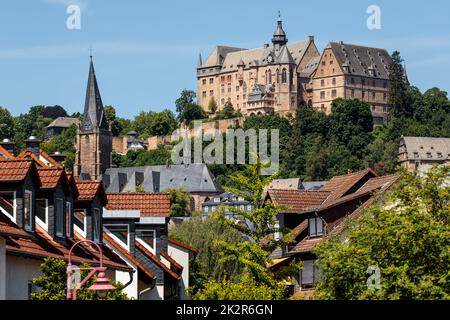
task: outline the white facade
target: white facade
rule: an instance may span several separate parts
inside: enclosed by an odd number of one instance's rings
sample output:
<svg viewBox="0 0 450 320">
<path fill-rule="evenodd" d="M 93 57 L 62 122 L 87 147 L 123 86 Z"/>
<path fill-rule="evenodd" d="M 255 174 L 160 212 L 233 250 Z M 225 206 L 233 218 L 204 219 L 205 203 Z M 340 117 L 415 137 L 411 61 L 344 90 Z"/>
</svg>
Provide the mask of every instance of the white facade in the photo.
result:
<svg viewBox="0 0 450 320">
<path fill-rule="evenodd" d="M 176 261 L 183 267 L 180 284 L 180 300 L 187 300 L 188 298 L 186 290 L 189 286 L 189 259 L 190 253 L 188 249 L 179 246 L 169 242 L 168 245 L 168 253 L 170 257 Z"/>
<path fill-rule="evenodd" d="M 29 282 L 35 278 L 42 276 L 40 269 L 40 266 L 43 260 L 34 259 L 11 255 L 6 255 L 6 300 L 28 300 L 28 295 L 29 291 L 28 288 Z"/>
</svg>

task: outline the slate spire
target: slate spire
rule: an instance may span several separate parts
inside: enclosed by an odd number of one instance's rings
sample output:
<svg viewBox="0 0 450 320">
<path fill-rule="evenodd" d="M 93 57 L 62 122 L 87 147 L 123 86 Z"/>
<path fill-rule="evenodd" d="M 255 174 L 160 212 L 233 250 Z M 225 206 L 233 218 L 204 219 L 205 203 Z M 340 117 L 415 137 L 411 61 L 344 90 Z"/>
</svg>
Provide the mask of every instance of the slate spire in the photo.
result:
<svg viewBox="0 0 450 320">
<path fill-rule="evenodd" d="M 285 33 L 282 26 L 282 21 L 280 12 L 278 12 L 277 27 L 277 28 L 274 33 L 272 40 L 272 42 L 274 46 L 275 51 L 279 51 L 281 47 L 285 45 L 288 41 Z"/>
<path fill-rule="evenodd" d="M 108 130 L 109 128 L 104 112 L 103 106 L 95 74 L 95 72 L 91 54 L 90 59 L 90 64 L 88 80 L 86 94 L 84 110 L 84 115 L 82 124 L 81 129 L 83 131 L 90 131 L 97 127 Z"/>
</svg>

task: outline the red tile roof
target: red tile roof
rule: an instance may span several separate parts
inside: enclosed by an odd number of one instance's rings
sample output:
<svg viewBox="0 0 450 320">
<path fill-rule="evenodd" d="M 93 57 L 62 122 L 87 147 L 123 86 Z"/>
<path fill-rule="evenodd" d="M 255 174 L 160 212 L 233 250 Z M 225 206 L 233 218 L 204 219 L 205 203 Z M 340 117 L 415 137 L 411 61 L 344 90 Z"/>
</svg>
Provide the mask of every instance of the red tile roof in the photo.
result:
<svg viewBox="0 0 450 320">
<path fill-rule="evenodd" d="M 168 237 L 168 242 L 188 250 L 192 252 L 193 253 L 198 253 L 199 251 L 198 249 L 192 246 L 186 244 L 173 238 Z"/>
<path fill-rule="evenodd" d="M 282 190 L 272 189 L 268 191 L 268 195 L 275 204 L 288 207 L 283 212 L 292 213 L 300 213 L 305 211 L 314 209 L 320 206 L 330 195 L 331 191 L 324 191 L 320 190 L 316 191 L 298 190 Z"/>
<path fill-rule="evenodd" d="M 171 257 L 170 256 L 168 253 L 161 249 L 160 251 L 160 255 L 162 256 L 172 264 L 176 269 L 181 270 L 183 269 L 183 266 L 182 266 Z"/>
<path fill-rule="evenodd" d="M 56 188 L 64 173 L 64 169 L 54 168 L 44 168 L 42 167 L 37 169 L 41 182 L 41 188 L 44 189 L 52 189 Z"/>
<path fill-rule="evenodd" d="M 102 182 L 98 181 L 84 181 L 76 180 L 76 185 L 78 192 L 78 200 L 85 201 L 90 201 L 94 200 L 98 193 L 103 191 L 103 187 Z"/>
<path fill-rule="evenodd" d="M 63 168 L 62 165 L 61 165 L 49 155 L 44 151 L 41 148 L 40 151 L 39 151 L 42 156 L 49 162 L 54 166 L 61 169 Z"/>
<path fill-rule="evenodd" d="M 309 237 L 305 238 L 301 241 L 293 248 L 289 251 L 293 253 L 304 252 L 308 252 L 312 250 L 310 249 L 313 249 L 315 245 L 322 241 L 323 239 L 322 237 L 314 238 L 307 238 Z"/>
<path fill-rule="evenodd" d="M 152 253 L 147 249 L 142 244 L 137 241 L 135 241 L 135 246 L 149 258 L 171 276 L 176 280 L 182 279 L 181 278 L 181 277 L 172 270 L 169 268 L 160 260 Z"/>
<path fill-rule="evenodd" d="M 23 181 L 26 177 L 29 171 L 33 166 L 33 162 L 29 160 L 19 160 L 16 159 L 12 160 L 0 160 L 0 182 Z"/>
<path fill-rule="evenodd" d="M 28 233 L 16 225 L 7 217 L 2 213 L 0 211 L 0 236 L 24 237 L 32 237 L 32 235 Z"/>
<path fill-rule="evenodd" d="M 332 178 L 323 185 L 320 189 L 320 191 L 331 191 L 330 197 L 322 204 L 327 205 L 335 201 L 346 193 L 362 179 L 368 174 L 370 178 L 378 176 L 369 168 L 365 169 L 354 173 L 338 176 Z"/>
<path fill-rule="evenodd" d="M 168 193 L 133 192 L 126 192 L 124 193 L 106 193 L 108 201 L 106 208 L 109 210 L 139 210 L 142 217 L 143 216 L 147 216 L 170 217 L 170 201 Z"/>
<path fill-rule="evenodd" d="M 152 279 L 154 278 L 154 274 L 149 270 L 133 256 L 126 250 L 113 239 L 105 232 L 103 232 L 103 238 L 109 243 L 118 251 L 129 260 L 133 263 L 145 274 Z"/>
<path fill-rule="evenodd" d="M 23 150 L 16 158 L 19 159 L 31 159 L 35 161 L 39 166 L 43 167 L 47 167 L 47 165 L 39 159 L 40 158 L 33 153 L 33 152 L 27 150 Z"/>
<path fill-rule="evenodd" d="M 59 259 L 67 260 L 70 248 L 76 243 L 74 242 L 81 240 L 81 238 L 75 239 L 67 239 L 65 243 L 53 240 L 48 233 L 39 226 L 37 224 L 34 238 L 26 239 L 13 239 L 12 237 L 8 237 L 6 243 L 6 250 L 8 254 L 13 254 L 20 255 L 42 259 L 48 257 Z M 92 248 L 89 244 L 82 243 L 73 249 L 72 262 L 77 264 L 82 263 L 89 263 L 96 266 L 99 265 L 99 254 L 96 248 Z M 131 270 L 131 268 L 119 257 L 105 245 L 101 245 L 103 253 L 103 264 L 108 267 L 121 270 Z"/>
</svg>

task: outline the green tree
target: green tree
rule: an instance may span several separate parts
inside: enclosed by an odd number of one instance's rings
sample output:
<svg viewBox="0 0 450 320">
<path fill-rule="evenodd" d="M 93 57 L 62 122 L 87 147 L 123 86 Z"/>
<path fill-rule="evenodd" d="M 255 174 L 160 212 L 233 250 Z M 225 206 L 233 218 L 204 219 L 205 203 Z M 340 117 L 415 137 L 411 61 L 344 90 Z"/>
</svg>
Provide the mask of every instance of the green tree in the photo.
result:
<svg viewBox="0 0 450 320">
<path fill-rule="evenodd" d="M 134 122 L 134 129 L 142 136 L 159 136 L 171 134 L 177 127 L 177 122 L 174 115 L 171 111 L 166 109 L 161 112 L 143 112 L 145 111 L 140 112 L 138 116 L 135 117 Z"/>
<path fill-rule="evenodd" d="M 404 69 L 402 65 L 403 60 L 400 55 L 400 52 L 394 51 L 392 55 L 392 62 L 390 63 L 388 68 L 389 72 L 389 101 L 390 107 L 391 117 L 410 117 L 413 113 L 412 109 L 412 105 L 408 91 L 408 85 L 405 78 Z"/>
<path fill-rule="evenodd" d="M 187 104 L 179 115 L 179 118 L 180 122 L 185 122 L 189 124 L 194 120 L 204 119 L 208 117 L 206 113 L 201 106 L 200 106 L 196 104 Z"/>
<path fill-rule="evenodd" d="M 176 225 L 169 230 L 170 236 L 195 247 L 200 251 L 197 255 L 195 269 L 201 274 L 201 278 L 197 279 L 198 283 L 192 289 L 193 294 L 203 287 L 205 280 L 208 279 L 220 282 L 226 274 L 227 278 L 235 279 L 240 273 L 240 269 L 238 263 L 234 262 L 221 263 L 221 257 L 222 257 L 217 246 L 213 245 L 215 241 L 223 241 L 230 244 L 236 244 L 241 241 L 242 237 L 240 233 L 233 229 L 220 223 L 213 216 L 208 216 L 204 218 L 200 216 L 196 216 L 185 220 L 180 224 Z"/>
<path fill-rule="evenodd" d="M 151 150 L 128 150 L 126 154 L 122 155 L 115 153 L 112 154 L 112 158 L 113 164 L 117 167 L 128 167 L 139 166 L 160 165 L 171 164 L 171 152 L 166 146 L 160 145 L 157 149 Z"/>
<path fill-rule="evenodd" d="M 33 279 L 32 282 L 41 288 L 40 292 L 32 293 L 31 296 L 31 300 L 66 300 L 67 275 L 66 273 L 67 265 L 64 260 L 51 258 L 45 258 L 40 267 L 43 276 Z M 107 293 L 105 298 L 100 298 L 97 292 L 92 291 L 87 289 L 95 282 L 95 277 L 93 277 L 77 291 L 77 300 L 129 300 L 126 294 L 122 292 L 123 286 L 121 283 L 110 281 L 117 289 L 107 292 Z M 81 270 L 81 279 L 85 278 L 89 272 L 89 270 Z M 86 268 L 90 267 L 89 264 L 82 264 L 80 268 Z"/>
<path fill-rule="evenodd" d="M 215 118 L 218 119 L 228 119 L 236 117 L 237 115 L 233 106 L 231 102 L 230 101 L 226 101 L 222 109 L 217 114 Z"/>
<path fill-rule="evenodd" d="M 315 249 L 322 275 L 316 287 L 317 297 L 325 299 L 450 299 L 449 267 L 450 263 L 450 227 L 449 186 L 450 166 L 439 166 L 423 174 L 402 171 L 400 180 L 389 194 L 365 211 L 358 218 L 347 221 L 344 234 L 332 234 Z M 367 285 L 368 276 L 367 269 L 372 265 L 380 269 L 380 286 L 377 290 Z"/>
<path fill-rule="evenodd" d="M 65 157 L 65 167 L 72 171 L 74 163 L 76 150 L 75 149 L 77 130 L 76 125 L 71 125 L 70 127 L 64 130 L 61 134 L 54 137 L 50 140 L 42 143 L 41 147 L 46 153 L 51 154 L 55 153 L 57 151 L 62 153 Z"/>
<path fill-rule="evenodd" d="M 120 136 L 120 135 L 122 131 L 122 127 L 120 122 L 116 116 L 116 111 L 114 107 L 109 105 L 105 105 L 104 108 L 105 115 L 107 119 L 107 120 L 111 127 L 111 131 L 114 137 L 115 136 Z"/>
<path fill-rule="evenodd" d="M 189 105 L 190 105 L 194 104 L 194 100 L 196 96 L 195 92 L 191 90 L 184 89 L 181 93 L 179 98 L 177 98 L 175 102 L 176 110 L 177 114 L 182 114 L 185 108 Z"/>
<path fill-rule="evenodd" d="M 181 188 L 177 189 L 170 188 L 164 191 L 169 193 L 171 207 L 170 205 L 170 217 L 186 217 L 191 215 L 190 197 L 190 193 Z"/>
<path fill-rule="evenodd" d="M 210 114 L 215 114 L 218 108 L 217 103 L 214 98 L 215 97 L 211 97 L 211 99 L 209 101 L 208 106 L 208 110 Z"/>
<path fill-rule="evenodd" d="M 8 110 L 4 108 L 0 107 L 0 140 L 6 138 L 12 139 L 14 134 L 14 120 L 12 116 Z"/>
</svg>

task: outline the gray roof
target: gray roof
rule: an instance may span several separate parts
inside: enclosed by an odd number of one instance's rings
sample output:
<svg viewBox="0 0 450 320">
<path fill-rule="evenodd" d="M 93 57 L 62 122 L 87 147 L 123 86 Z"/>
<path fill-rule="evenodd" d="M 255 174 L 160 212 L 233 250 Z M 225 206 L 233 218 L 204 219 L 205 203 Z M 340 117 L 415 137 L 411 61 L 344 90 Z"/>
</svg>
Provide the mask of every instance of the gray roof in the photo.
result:
<svg viewBox="0 0 450 320">
<path fill-rule="evenodd" d="M 450 158 L 450 138 L 417 137 L 402 137 L 400 144 L 400 148 L 404 145 L 407 154 L 408 160 L 426 160 L 428 161 L 433 160 L 444 161 Z"/>
<path fill-rule="evenodd" d="M 301 182 L 300 178 L 291 178 L 287 179 L 273 179 L 269 185 L 269 189 L 291 190 L 293 190 L 301 189 Z"/>
<path fill-rule="evenodd" d="M 233 193 L 229 192 L 225 192 L 215 197 L 213 197 L 207 201 L 206 201 L 201 205 L 204 206 L 212 206 L 227 205 L 231 206 L 236 205 L 247 205 L 251 204 L 249 201 L 245 200 L 239 200 L 239 197 Z M 220 200 L 220 202 L 217 202 L 213 200 L 216 198 Z"/>
<path fill-rule="evenodd" d="M 266 97 L 266 93 L 270 92 L 270 86 L 272 85 L 267 85 L 255 84 L 251 92 L 248 97 L 248 101 L 246 102 L 255 102 L 264 100 Z"/>
<path fill-rule="evenodd" d="M 59 117 L 57 118 L 47 126 L 47 128 L 58 127 L 63 128 L 67 128 L 71 126 L 72 125 L 78 125 L 80 121 L 79 120 L 78 118 L 64 117 Z"/>
<path fill-rule="evenodd" d="M 182 188 L 189 192 L 195 192 L 216 193 L 223 192 L 223 189 L 216 183 L 213 175 L 205 164 L 190 164 L 188 165 L 163 165 L 136 167 L 110 168 L 106 170 L 104 180 L 107 192 L 117 192 L 136 191 L 136 186 L 142 185 L 145 192 L 162 192 L 170 188 Z"/>
<path fill-rule="evenodd" d="M 287 46 L 283 46 L 279 54 L 276 58 L 276 63 L 285 64 L 296 64 Z"/>
<path fill-rule="evenodd" d="M 325 181 L 305 181 L 301 183 L 302 185 L 302 189 L 307 190 L 318 190 L 327 182 Z"/>
<path fill-rule="evenodd" d="M 331 48 L 340 66 L 347 64 L 349 66 L 348 71 L 343 68 L 342 69 L 345 73 L 368 77 L 373 75 L 370 72 L 370 68 L 374 67 L 374 74 L 376 78 L 385 79 L 389 79 L 388 70 L 389 64 L 393 61 L 391 57 L 385 49 L 376 48 L 350 44 L 339 42 L 330 42 L 326 48 Z"/>
<path fill-rule="evenodd" d="M 91 58 L 85 101 L 84 112 L 84 116 L 81 129 L 84 131 L 88 131 L 92 130 L 97 126 L 103 129 L 107 129 L 109 128 L 106 117 L 104 113 L 103 106 L 97 82 L 94 68 L 93 63 Z"/>
<path fill-rule="evenodd" d="M 202 64 L 202 68 L 217 66 L 222 64 L 225 58 L 229 53 L 239 51 L 246 50 L 246 49 L 234 47 L 225 46 L 219 45 L 214 48 L 212 52 L 208 57 L 204 64 Z"/>
<path fill-rule="evenodd" d="M 321 57 L 320 56 L 316 56 L 311 59 L 305 67 L 300 73 L 300 75 L 301 77 L 310 78 L 312 74 L 317 68 L 318 65 Z"/>
</svg>

